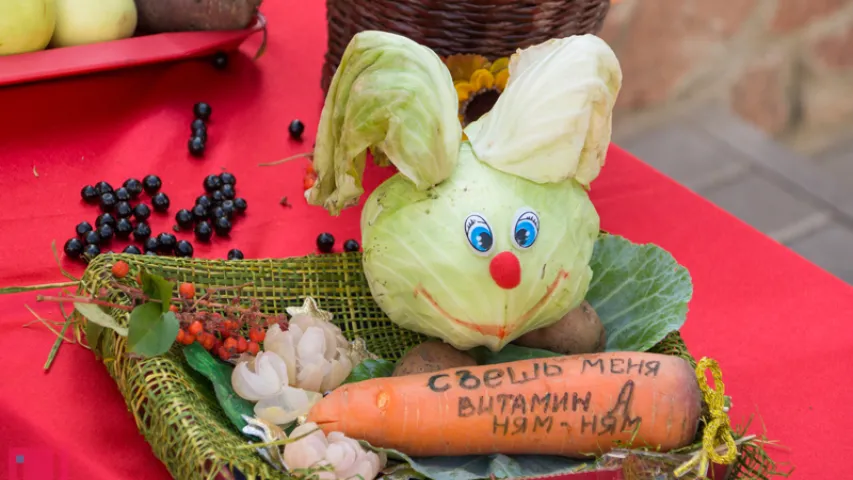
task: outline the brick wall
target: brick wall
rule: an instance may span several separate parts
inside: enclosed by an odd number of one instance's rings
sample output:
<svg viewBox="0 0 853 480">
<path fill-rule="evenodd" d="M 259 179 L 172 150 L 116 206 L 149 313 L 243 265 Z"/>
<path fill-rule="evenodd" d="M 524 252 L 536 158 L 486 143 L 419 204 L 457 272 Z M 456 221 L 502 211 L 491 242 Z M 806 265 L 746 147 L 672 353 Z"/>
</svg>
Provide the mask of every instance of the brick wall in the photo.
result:
<svg viewBox="0 0 853 480">
<path fill-rule="evenodd" d="M 674 113 L 713 98 L 725 101 L 742 117 L 797 150 L 808 153 L 820 150 L 853 132 L 853 0 L 621 0 L 613 4 L 601 36 L 607 40 L 618 54 L 624 73 L 623 91 L 617 104 L 616 129 L 633 130 L 662 121 Z"/>
</svg>

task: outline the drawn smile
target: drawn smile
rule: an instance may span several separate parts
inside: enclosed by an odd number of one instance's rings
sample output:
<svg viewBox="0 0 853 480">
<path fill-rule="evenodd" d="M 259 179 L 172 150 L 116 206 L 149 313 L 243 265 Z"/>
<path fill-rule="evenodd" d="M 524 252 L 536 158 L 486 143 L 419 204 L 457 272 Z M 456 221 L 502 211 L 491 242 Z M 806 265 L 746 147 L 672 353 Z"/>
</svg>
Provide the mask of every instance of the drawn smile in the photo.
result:
<svg viewBox="0 0 853 480">
<path fill-rule="evenodd" d="M 541 309 L 563 281 L 569 278 L 569 273 L 564 270 L 560 269 L 555 279 L 548 287 L 545 293 L 530 309 L 517 319 L 506 326 L 484 325 L 480 325 L 459 319 L 453 316 L 443 309 L 427 290 L 423 286 L 418 285 L 413 292 L 415 298 L 421 296 L 443 317 L 452 322 L 469 329 L 476 331 L 482 335 L 493 336 L 502 340 L 515 330 L 516 326 L 524 323 Z"/>
</svg>

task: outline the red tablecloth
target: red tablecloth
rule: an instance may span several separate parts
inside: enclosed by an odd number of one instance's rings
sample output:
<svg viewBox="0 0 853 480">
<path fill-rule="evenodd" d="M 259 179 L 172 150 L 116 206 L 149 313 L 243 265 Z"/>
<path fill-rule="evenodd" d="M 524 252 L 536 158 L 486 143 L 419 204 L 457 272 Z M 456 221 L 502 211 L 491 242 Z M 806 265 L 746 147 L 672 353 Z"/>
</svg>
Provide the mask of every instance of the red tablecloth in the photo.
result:
<svg viewBox="0 0 853 480">
<path fill-rule="evenodd" d="M 301 196 L 304 161 L 263 169 L 257 165 L 311 149 L 322 100 L 319 81 L 325 38 L 323 2 L 270 2 L 265 8 L 271 27 L 267 53 L 255 64 L 246 56 L 234 58 L 227 71 L 216 71 L 205 61 L 189 61 L 0 90 L 0 286 L 63 281 L 50 254 L 50 242 L 56 239 L 59 249 L 81 219 L 93 222 L 97 212 L 79 200 L 80 186 L 105 180 L 118 185 L 126 178 L 158 173 L 173 204 L 171 216 L 154 216 L 154 232 L 170 231 L 173 213 L 201 193 L 203 176 L 226 168 L 237 175 L 237 191 L 249 201 L 248 215 L 236 224 L 231 240 L 195 245 L 197 257 L 223 257 L 228 249 L 239 246 L 248 257 L 277 257 L 307 254 L 320 231 L 331 231 L 339 240 L 358 236 L 358 209 L 350 209 L 337 219 L 304 204 Z M 847 362 L 853 359 L 853 289 L 614 146 L 602 175 L 593 185 L 592 195 L 606 229 L 637 242 L 655 242 L 670 251 L 692 274 L 696 291 L 683 333 L 693 355 L 717 358 L 723 369 L 727 393 L 734 399 L 733 420 L 739 424 L 758 413 L 770 436 L 793 452 L 773 451 L 775 457 L 794 463 L 801 478 L 848 478 L 844 460 L 853 454 L 848 437 L 853 421 L 845 408 L 853 402 Z M 34 293 L 0 296 L 0 447 L 14 473 L 16 455 L 56 461 L 70 478 L 97 480 L 132 478 L 156 479 L 169 477 L 141 436 L 105 368 L 84 348 L 63 346 L 49 374 L 41 369 L 55 337 L 43 327 L 21 328 L 30 318 L 25 302 L 52 319 L 60 318 L 55 308 L 34 304 Z M 205 159 L 189 158 L 186 146 L 194 101 L 207 101 L 214 107 Z M 287 126 L 294 117 L 304 120 L 307 130 L 302 145 L 288 139 Z M 375 185 L 389 173 L 371 168 L 367 188 Z M 280 206 L 282 196 L 288 196 L 294 207 Z M 248 53 L 258 46 L 256 41 L 243 47 Z M 80 267 L 64 262 L 76 274 Z"/>
</svg>

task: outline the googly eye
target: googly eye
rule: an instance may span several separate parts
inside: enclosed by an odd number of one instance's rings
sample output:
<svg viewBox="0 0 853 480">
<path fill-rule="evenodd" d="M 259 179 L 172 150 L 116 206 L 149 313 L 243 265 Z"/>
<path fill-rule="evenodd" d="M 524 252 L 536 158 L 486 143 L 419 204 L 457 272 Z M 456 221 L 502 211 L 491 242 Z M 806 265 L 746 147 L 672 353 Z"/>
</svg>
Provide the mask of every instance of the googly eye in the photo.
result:
<svg viewBox="0 0 853 480">
<path fill-rule="evenodd" d="M 540 223 L 538 214 L 531 209 L 526 208 L 520 210 L 514 223 L 512 239 L 515 246 L 521 249 L 526 249 L 531 247 L 535 242 L 539 232 L 539 227 Z"/>
<path fill-rule="evenodd" d="M 491 228 L 486 220 L 482 215 L 476 214 L 470 214 L 465 221 L 465 232 L 468 242 L 475 251 L 480 254 L 485 254 L 489 252 L 494 244 L 494 240 Z"/>
</svg>

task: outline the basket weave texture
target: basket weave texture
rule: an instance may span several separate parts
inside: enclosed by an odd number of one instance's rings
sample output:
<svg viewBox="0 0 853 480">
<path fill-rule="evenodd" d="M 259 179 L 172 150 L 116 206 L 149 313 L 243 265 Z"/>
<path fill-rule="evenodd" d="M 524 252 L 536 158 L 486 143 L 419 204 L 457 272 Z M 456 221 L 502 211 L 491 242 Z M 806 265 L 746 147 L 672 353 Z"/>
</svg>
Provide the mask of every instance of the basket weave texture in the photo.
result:
<svg viewBox="0 0 853 480">
<path fill-rule="evenodd" d="M 491 59 L 510 55 L 520 48 L 525 48 L 551 39 L 581 34 L 595 34 L 600 30 L 610 6 L 610 0 L 327 0 L 328 47 L 322 74 L 321 87 L 326 91 L 345 50 L 352 37 L 357 33 L 366 30 L 377 30 L 400 34 L 432 49 L 440 56 L 462 53 L 479 54 Z"/>
<path fill-rule="evenodd" d="M 109 287 L 110 266 L 120 258 L 131 266 L 131 279 L 141 269 L 177 282 L 194 282 L 199 293 L 210 287 L 235 286 L 251 282 L 252 286 L 242 289 L 241 299 L 245 302 L 252 296 L 261 301 L 261 309 L 266 313 L 284 314 L 286 306 L 300 306 L 307 295 L 313 297 L 321 308 L 334 314 L 334 321 L 349 339 L 363 338 L 371 352 L 389 360 L 398 359 L 411 347 L 422 342 L 425 337 L 398 327 L 391 322 L 373 301 L 365 278 L 359 253 L 342 253 L 281 259 L 226 261 L 115 254 L 99 255 L 90 263 L 83 278 L 84 290 L 90 294 Z M 175 479 L 213 479 L 223 468 L 238 469 L 248 478 L 281 479 L 293 478 L 269 466 L 252 448 L 245 448 L 248 440 L 239 434 L 221 410 L 209 382 L 189 367 L 177 345 L 164 356 L 144 359 L 127 358 L 125 338 L 105 331 L 101 346 L 105 356 L 103 362 L 118 386 L 141 433 Z M 695 367 L 695 363 L 678 333 L 674 331 L 651 351 L 684 357 Z M 129 305 L 129 299 L 121 291 L 112 290 L 109 301 Z M 110 314 L 126 326 L 126 313 L 114 308 Z"/>
</svg>

